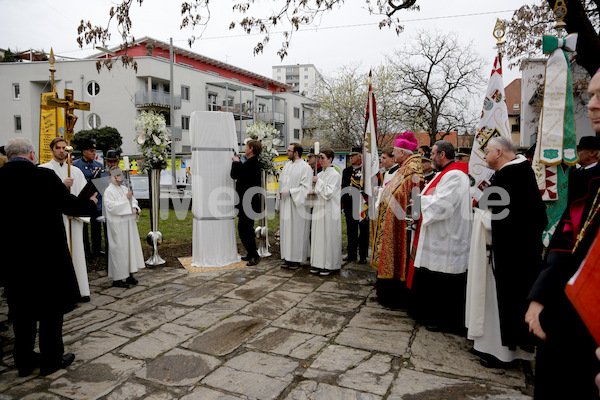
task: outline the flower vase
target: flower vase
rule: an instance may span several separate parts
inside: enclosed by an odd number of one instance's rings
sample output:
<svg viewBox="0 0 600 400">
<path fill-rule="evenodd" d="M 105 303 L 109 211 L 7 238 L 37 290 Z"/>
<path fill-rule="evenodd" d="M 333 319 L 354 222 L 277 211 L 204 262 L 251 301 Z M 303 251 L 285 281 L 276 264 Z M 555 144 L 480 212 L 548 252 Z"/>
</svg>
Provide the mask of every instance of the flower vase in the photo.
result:
<svg viewBox="0 0 600 400">
<path fill-rule="evenodd" d="M 160 182 L 161 168 L 151 168 L 149 171 L 150 206 L 151 222 L 151 230 L 147 236 L 147 241 L 150 246 L 152 246 L 152 255 L 145 263 L 152 266 L 164 264 L 166 261 L 159 256 L 158 251 L 158 247 L 162 242 L 163 238 L 161 233 L 158 229 L 159 221 L 160 187 Z"/>
<path fill-rule="evenodd" d="M 262 216 L 259 222 L 259 227 L 256 228 L 255 233 L 258 240 L 258 248 L 257 250 L 260 257 L 268 257 L 272 255 L 269 251 L 270 245 L 268 239 L 268 229 L 266 213 L 266 192 L 267 176 L 268 172 L 265 170 L 261 170 L 261 181 L 262 193 L 265 195 L 261 195 L 261 208 L 260 212 Z"/>
</svg>

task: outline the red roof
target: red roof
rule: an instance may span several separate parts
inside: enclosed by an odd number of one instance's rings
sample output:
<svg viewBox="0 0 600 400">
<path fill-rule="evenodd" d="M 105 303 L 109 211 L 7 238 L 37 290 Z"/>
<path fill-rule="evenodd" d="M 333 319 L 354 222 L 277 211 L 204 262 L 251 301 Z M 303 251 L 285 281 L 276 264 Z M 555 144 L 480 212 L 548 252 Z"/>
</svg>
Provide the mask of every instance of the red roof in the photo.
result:
<svg viewBox="0 0 600 400">
<path fill-rule="evenodd" d="M 239 82 L 264 88 L 274 92 L 292 91 L 292 87 L 267 77 L 201 55 L 179 47 L 173 46 L 175 58 L 174 63 L 202 71 L 212 73 L 224 78 L 238 80 Z M 151 56 L 153 57 L 170 59 L 169 48 L 171 44 L 147 37 L 135 41 L 132 48 L 127 49 L 127 55 L 134 57 L 146 57 L 148 50 L 145 46 L 150 43 L 153 47 Z M 116 53 L 109 55 L 105 53 L 94 55 L 90 58 L 107 57 L 116 57 L 125 53 L 120 47 L 110 49 Z"/>
</svg>

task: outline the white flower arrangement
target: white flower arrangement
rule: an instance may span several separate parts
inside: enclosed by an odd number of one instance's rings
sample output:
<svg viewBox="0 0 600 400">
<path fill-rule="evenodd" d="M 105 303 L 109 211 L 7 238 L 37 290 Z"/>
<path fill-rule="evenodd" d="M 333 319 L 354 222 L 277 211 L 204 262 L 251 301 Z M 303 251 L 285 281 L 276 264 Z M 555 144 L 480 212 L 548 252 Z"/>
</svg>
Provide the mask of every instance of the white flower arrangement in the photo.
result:
<svg viewBox="0 0 600 400">
<path fill-rule="evenodd" d="M 259 161 L 261 169 L 269 171 L 274 168 L 273 158 L 279 155 L 275 147 L 280 144 L 279 131 L 272 126 L 262 121 L 258 121 L 247 125 L 247 139 L 245 139 L 244 143 L 251 139 L 260 141 L 262 145 L 262 150 L 259 156 Z"/>
<path fill-rule="evenodd" d="M 166 127 L 166 122 L 164 116 L 153 111 L 148 112 L 144 111 L 135 118 L 137 136 L 135 141 L 139 146 L 142 152 L 144 159 L 139 168 L 143 171 L 151 169 L 165 169 L 167 166 L 168 152 L 168 146 L 171 142 L 169 133 Z"/>
</svg>

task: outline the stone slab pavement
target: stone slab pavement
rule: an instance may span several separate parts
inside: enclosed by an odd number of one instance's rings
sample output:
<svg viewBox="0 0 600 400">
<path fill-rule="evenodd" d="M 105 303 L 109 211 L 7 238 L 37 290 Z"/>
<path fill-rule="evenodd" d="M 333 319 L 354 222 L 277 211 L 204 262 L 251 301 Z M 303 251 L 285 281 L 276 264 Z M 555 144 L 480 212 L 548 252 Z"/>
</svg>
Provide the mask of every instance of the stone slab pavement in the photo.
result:
<svg viewBox="0 0 600 400">
<path fill-rule="evenodd" d="M 30 377 L 18 378 L 12 357 L 13 329 L 0 335 L 4 353 L 0 365 L 0 399 L 47 400 L 69 399 L 156 400 L 322 399 L 399 400 L 438 399 L 457 400 L 496 399 L 532 399 L 532 364 L 523 363 L 509 369 L 486 369 L 480 365 L 478 357 L 470 353 L 471 343 L 461 336 L 427 331 L 404 312 L 386 309 L 377 303 L 374 287 L 376 272 L 368 266 L 351 263 L 344 265 L 340 273 L 327 277 L 312 276 L 307 265 L 295 271 L 280 268 L 279 260 L 263 259 L 258 266 L 244 269 L 190 274 L 183 268 L 156 267 L 143 269 L 137 275 L 140 284 L 128 289 L 114 288 L 104 272 L 90 273 L 91 302 L 81 304 L 65 317 L 64 334 L 66 351 L 76 354 L 76 362 L 48 377 L 40 377 L 38 369 Z M 7 308 L 4 300 L 0 305 L 0 319 L 6 319 Z"/>
</svg>

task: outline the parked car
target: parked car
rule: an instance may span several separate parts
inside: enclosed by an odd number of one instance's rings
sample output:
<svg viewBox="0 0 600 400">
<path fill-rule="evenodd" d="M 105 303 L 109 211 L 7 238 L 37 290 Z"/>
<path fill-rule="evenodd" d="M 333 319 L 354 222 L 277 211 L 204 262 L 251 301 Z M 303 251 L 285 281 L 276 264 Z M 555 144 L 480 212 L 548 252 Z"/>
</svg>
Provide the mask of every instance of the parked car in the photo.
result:
<svg viewBox="0 0 600 400">
<path fill-rule="evenodd" d="M 149 180 L 147 175 L 139 174 L 141 175 L 130 175 L 131 189 L 135 198 L 136 198 L 138 202 L 141 207 L 145 207 L 149 206 L 149 199 L 150 193 L 149 184 Z"/>
</svg>

